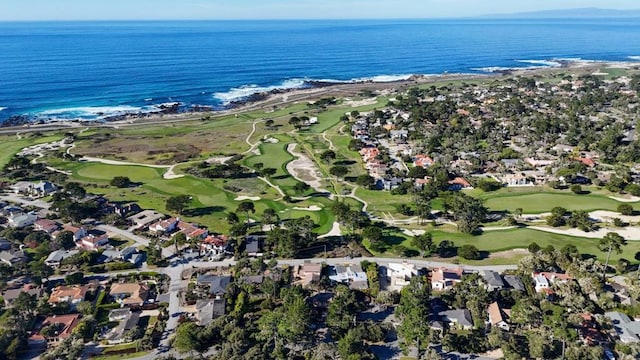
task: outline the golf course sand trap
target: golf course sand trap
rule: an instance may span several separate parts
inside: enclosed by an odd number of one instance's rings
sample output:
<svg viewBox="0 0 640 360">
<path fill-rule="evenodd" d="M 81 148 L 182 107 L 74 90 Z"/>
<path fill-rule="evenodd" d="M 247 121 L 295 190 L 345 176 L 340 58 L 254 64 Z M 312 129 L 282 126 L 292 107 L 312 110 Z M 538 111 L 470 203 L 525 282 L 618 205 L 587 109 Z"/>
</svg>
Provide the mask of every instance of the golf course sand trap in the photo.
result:
<svg viewBox="0 0 640 360">
<path fill-rule="evenodd" d="M 248 200 L 253 201 L 257 201 L 261 199 L 260 197 L 241 196 L 239 196 L 234 199 L 236 201 L 243 201 Z"/>
<path fill-rule="evenodd" d="M 372 105 L 376 104 L 378 100 L 377 98 L 366 98 L 368 99 L 358 100 L 348 100 L 343 103 L 347 105 L 347 106 L 352 107 L 358 107 Z"/>
<path fill-rule="evenodd" d="M 304 211 L 320 211 L 323 209 L 318 206 L 314 205 L 306 208 L 296 207 L 292 208 L 295 210 Z"/>
<path fill-rule="evenodd" d="M 342 235 L 340 228 L 340 224 L 338 222 L 334 222 L 333 225 L 332 229 L 327 233 L 320 236 L 318 236 L 318 238 L 337 237 Z"/>
<path fill-rule="evenodd" d="M 609 198 L 621 202 L 636 202 L 640 201 L 640 197 L 633 196 L 621 197 L 609 196 Z"/>
<path fill-rule="evenodd" d="M 318 192 L 329 192 L 322 188 L 321 179 L 318 173 L 319 173 L 314 162 L 304 154 L 295 152 L 296 143 L 292 143 L 287 145 L 287 152 L 291 153 L 295 158 L 294 160 L 289 162 L 286 166 L 286 170 L 297 180 L 307 184 Z"/>
</svg>

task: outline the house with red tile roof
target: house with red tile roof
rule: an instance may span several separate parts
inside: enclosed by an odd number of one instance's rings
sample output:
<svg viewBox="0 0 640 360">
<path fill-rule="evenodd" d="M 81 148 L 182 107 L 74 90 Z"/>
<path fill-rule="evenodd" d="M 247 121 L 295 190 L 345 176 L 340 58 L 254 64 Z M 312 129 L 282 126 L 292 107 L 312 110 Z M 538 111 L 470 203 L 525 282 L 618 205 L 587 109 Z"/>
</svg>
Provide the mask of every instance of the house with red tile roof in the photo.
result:
<svg viewBox="0 0 640 360">
<path fill-rule="evenodd" d="M 451 289 L 456 284 L 462 281 L 463 272 L 463 268 L 449 269 L 441 268 L 431 269 L 431 286 L 433 290 L 438 291 L 442 291 Z"/>
<path fill-rule="evenodd" d="M 38 219 L 34 224 L 34 229 L 38 231 L 43 231 L 49 234 L 53 233 L 60 228 L 60 225 L 56 222 L 52 220 L 46 219 Z"/>
<path fill-rule="evenodd" d="M 224 235 L 208 235 L 202 242 L 200 246 L 201 251 L 206 254 L 211 252 L 215 255 L 224 253 L 226 247 L 228 242 L 228 238 Z"/>
<path fill-rule="evenodd" d="M 577 160 L 583 164 L 589 167 L 595 167 L 596 165 L 595 161 L 593 159 L 586 157 L 579 157 Z"/>
<path fill-rule="evenodd" d="M 76 326 L 80 323 L 81 315 L 79 314 L 69 314 L 65 315 L 54 315 L 46 318 L 38 334 L 45 338 L 48 344 L 55 346 L 71 336 Z M 56 329 L 53 333 L 41 334 L 42 330 L 46 328 L 51 328 L 53 325 Z"/>
<path fill-rule="evenodd" d="M 497 302 L 492 302 L 489 306 L 487 310 L 488 316 L 488 324 L 493 327 L 498 327 L 503 330 L 509 331 L 510 327 L 508 321 L 507 323 L 508 317 L 507 311 L 501 308 Z"/>
<path fill-rule="evenodd" d="M 435 161 L 430 157 L 426 155 L 422 154 L 421 154 L 414 156 L 414 160 L 413 165 L 417 167 L 421 167 L 425 168 L 434 165 Z"/>
<path fill-rule="evenodd" d="M 76 247 L 82 248 L 86 250 L 93 251 L 97 250 L 103 247 L 108 244 L 109 240 L 107 233 L 100 235 L 90 234 L 82 238 L 80 241 L 76 242 Z"/>
<path fill-rule="evenodd" d="M 90 290 L 88 286 L 84 285 L 84 286 L 75 285 L 73 286 L 59 286 L 54 288 L 49 296 L 48 303 L 52 305 L 56 305 L 62 303 L 69 303 L 73 307 L 78 303 L 85 300 L 86 295 Z"/>
<path fill-rule="evenodd" d="M 461 177 L 457 177 L 447 183 L 449 183 L 449 190 L 456 191 L 464 189 L 471 189 L 472 187 L 470 183 L 468 181 Z"/>
<path fill-rule="evenodd" d="M 367 162 L 376 158 L 380 153 L 381 152 L 377 149 L 379 148 L 371 147 L 365 147 L 360 150 L 360 153 L 363 158 L 364 161 Z"/>
</svg>

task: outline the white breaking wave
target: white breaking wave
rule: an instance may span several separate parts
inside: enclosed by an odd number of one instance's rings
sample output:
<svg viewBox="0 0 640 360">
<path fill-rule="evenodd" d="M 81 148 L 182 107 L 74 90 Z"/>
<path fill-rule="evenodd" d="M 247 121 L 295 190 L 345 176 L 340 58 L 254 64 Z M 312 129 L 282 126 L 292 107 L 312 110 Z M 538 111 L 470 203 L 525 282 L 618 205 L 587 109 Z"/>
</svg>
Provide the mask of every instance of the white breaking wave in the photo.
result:
<svg viewBox="0 0 640 360">
<path fill-rule="evenodd" d="M 516 62 L 522 63 L 526 63 L 535 65 L 539 65 L 543 67 L 559 67 L 563 65 L 560 62 L 551 60 L 516 60 Z"/>
<path fill-rule="evenodd" d="M 0 107 L 0 111 L 6 110 L 8 107 Z"/>
<path fill-rule="evenodd" d="M 640 61 L 640 56 L 628 56 L 628 59 L 639 61 Z"/>
<path fill-rule="evenodd" d="M 284 81 L 281 84 L 272 86 L 245 85 L 237 88 L 233 88 L 227 92 L 217 92 L 213 94 L 213 97 L 220 100 L 225 106 L 233 102 L 245 99 L 255 94 L 279 90 L 300 89 L 308 87 L 313 83 L 347 84 L 351 83 L 368 82 L 391 82 L 407 80 L 414 74 L 403 74 L 401 75 L 382 75 L 370 77 L 366 77 L 347 80 L 325 79 L 292 79 Z"/>
<path fill-rule="evenodd" d="M 306 81 L 303 79 L 290 79 L 292 80 L 287 80 L 278 85 L 262 87 L 257 85 L 247 85 L 236 88 L 233 88 L 227 92 L 218 92 L 213 94 L 213 97 L 221 101 L 226 105 L 234 101 L 245 99 L 255 94 L 281 89 L 292 89 L 301 88 L 306 86 Z"/>
<path fill-rule="evenodd" d="M 128 113 L 147 112 L 152 110 L 148 108 L 145 108 L 124 105 L 120 106 L 116 106 L 110 107 L 106 106 L 92 107 L 82 107 L 66 108 L 45 110 L 36 114 L 37 117 L 44 118 L 79 119 L 98 119 L 113 116 L 122 115 Z"/>
</svg>

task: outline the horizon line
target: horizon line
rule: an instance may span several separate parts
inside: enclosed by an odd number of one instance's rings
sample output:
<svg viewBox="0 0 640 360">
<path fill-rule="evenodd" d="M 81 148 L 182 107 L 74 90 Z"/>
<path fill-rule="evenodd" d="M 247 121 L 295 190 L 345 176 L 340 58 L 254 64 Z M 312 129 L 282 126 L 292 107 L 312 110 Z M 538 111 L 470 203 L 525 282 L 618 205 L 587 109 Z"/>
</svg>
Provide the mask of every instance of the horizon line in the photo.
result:
<svg viewBox="0 0 640 360">
<path fill-rule="evenodd" d="M 633 19 L 640 18 L 640 14 L 636 15 L 624 16 L 552 16 L 547 17 L 541 16 L 524 17 L 520 14 L 494 14 L 490 15 L 480 15 L 461 17 L 452 17 L 448 16 L 436 17 L 382 17 L 360 18 L 170 18 L 148 19 L 79 19 L 24 19 L 16 20 L 0 19 L 0 23 L 4 23 L 69 22 L 176 22 L 190 22 L 199 21 L 203 22 L 214 21 L 226 21 L 243 22 L 262 21 L 266 22 L 271 21 L 361 21 L 384 20 L 399 20 L 414 21 L 437 20 L 551 20 L 612 19 Z"/>
</svg>

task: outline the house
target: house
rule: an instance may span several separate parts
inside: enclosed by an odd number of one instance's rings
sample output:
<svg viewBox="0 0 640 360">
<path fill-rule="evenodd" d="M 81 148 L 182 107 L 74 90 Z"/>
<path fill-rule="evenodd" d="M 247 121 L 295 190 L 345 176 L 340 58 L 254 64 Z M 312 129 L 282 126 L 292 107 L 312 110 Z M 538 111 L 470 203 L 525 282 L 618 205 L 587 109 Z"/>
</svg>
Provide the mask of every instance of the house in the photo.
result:
<svg viewBox="0 0 640 360">
<path fill-rule="evenodd" d="M 640 341 L 640 321 L 633 320 L 627 315 L 623 313 L 617 312 L 607 312 L 603 315 L 611 320 L 613 328 L 620 339 L 622 343 L 634 343 Z"/>
<path fill-rule="evenodd" d="M 141 313 L 139 312 L 133 312 L 128 309 L 127 308 L 128 312 L 123 312 L 119 314 L 122 318 L 119 323 L 115 328 L 111 330 L 107 336 L 107 342 L 111 345 L 118 344 L 131 341 L 132 339 L 128 338 L 128 334 L 134 329 L 138 326 L 139 321 Z M 111 320 L 111 312 L 109 315 Z"/>
<path fill-rule="evenodd" d="M 551 165 L 555 162 L 552 160 L 543 160 L 531 158 L 526 158 L 525 161 L 527 163 L 533 167 L 538 168 L 543 168 Z"/>
<path fill-rule="evenodd" d="M 520 278 L 514 275 L 504 275 L 503 278 L 505 285 L 510 289 L 522 292 L 526 290 L 525 289 L 524 285 L 520 279 Z"/>
<path fill-rule="evenodd" d="M 492 291 L 499 290 L 503 289 L 505 285 L 503 280 L 501 276 L 497 272 L 490 270 L 485 270 L 480 272 L 480 276 L 485 280 L 486 284 L 485 286 L 488 291 Z"/>
<path fill-rule="evenodd" d="M 5 291 L 2 295 L 4 300 L 5 308 L 9 308 L 13 307 L 15 300 L 19 297 L 21 293 L 26 293 L 31 296 L 37 298 L 41 297 L 43 295 L 43 291 L 42 287 L 37 287 L 30 284 L 25 284 L 23 287 L 15 289 L 10 289 Z"/>
<path fill-rule="evenodd" d="M 261 238 L 257 236 L 250 235 L 246 237 L 246 243 L 245 250 L 248 256 L 251 257 L 260 257 L 263 255 L 261 251 Z"/>
<path fill-rule="evenodd" d="M 100 235 L 90 234 L 84 237 L 78 242 L 76 242 L 77 247 L 83 248 L 87 250 L 94 251 L 99 249 L 108 244 L 109 240 L 108 235 L 104 233 Z"/>
<path fill-rule="evenodd" d="M 448 182 L 450 191 L 458 191 L 464 189 L 471 189 L 472 187 L 470 183 L 468 181 L 461 177 L 457 177 Z"/>
<path fill-rule="evenodd" d="M 141 209 L 138 204 L 134 203 L 130 203 L 124 205 L 116 203 L 117 204 L 107 204 L 106 211 L 108 213 L 114 213 L 118 215 L 123 218 L 128 216 L 128 215 L 137 213 L 141 211 Z"/>
<path fill-rule="evenodd" d="M 201 240 L 205 238 L 208 234 L 208 230 L 197 227 L 195 224 L 191 224 L 183 221 L 178 221 L 178 224 L 176 225 L 177 231 L 185 235 L 186 240 L 196 239 Z"/>
<path fill-rule="evenodd" d="M 72 308 L 80 302 L 85 300 L 86 296 L 89 291 L 89 287 L 85 285 L 86 286 L 73 285 L 75 286 L 58 286 L 53 289 L 50 296 L 49 295 L 48 303 L 55 306 L 62 303 L 69 303 Z"/>
<path fill-rule="evenodd" d="M 390 135 L 392 139 L 398 140 L 405 139 L 408 137 L 408 131 L 403 129 L 404 130 L 394 130 L 390 131 Z"/>
<path fill-rule="evenodd" d="M 375 147 L 366 147 L 361 149 L 359 153 L 362 157 L 364 162 L 368 162 L 375 159 L 380 153 L 379 149 Z"/>
<path fill-rule="evenodd" d="M 196 306 L 196 317 L 199 326 L 207 326 L 214 319 L 225 315 L 225 299 L 210 299 L 208 300 L 201 300 L 197 301 Z"/>
<path fill-rule="evenodd" d="M 55 193 L 58 189 L 55 184 L 52 183 L 48 181 L 41 181 L 41 182 L 34 184 L 32 191 L 32 195 L 41 197 L 51 195 L 49 194 Z"/>
<path fill-rule="evenodd" d="M 0 251 L 0 262 L 1 262 L 11 267 L 18 266 L 26 263 L 27 259 L 25 255 L 21 252 L 5 251 Z"/>
<path fill-rule="evenodd" d="M 36 221 L 35 221 L 33 225 L 35 230 L 45 232 L 51 235 L 52 234 L 60 228 L 60 225 L 56 222 L 52 220 L 46 219 L 40 219 Z"/>
<path fill-rule="evenodd" d="M 109 321 L 113 322 L 120 321 L 125 319 L 131 314 L 131 310 L 128 308 L 120 308 L 118 309 L 114 309 L 110 311 L 108 317 Z"/>
<path fill-rule="evenodd" d="M 77 251 L 58 250 L 50 253 L 46 260 L 45 259 L 45 264 L 55 269 L 58 268 L 63 260 L 77 254 L 79 252 Z"/>
<path fill-rule="evenodd" d="M 303 285 L 308 285 L 314 282 L 319 282 L 320 280 L 322 269 L 322 264 L 311 263 L 310 261 L 306 260 L 303 264 L 300 270 Z"/>
<path fill-rule="evenodd" d="M 507 311 L 502 309 L 497 302 L 492 302 L 489 306 L 487 310 L 488 316 L 488 325 L 499 328 L 506 331 L 509 331 L 510 327 L 507 321 L 508 317 L 507 315 Z"/>
<path fill-rule="evenodd" d="M 590 313 L 582 313 L 580 314 L 582 321 L 579 327 L 579 333 L 580 337 L 584 344 L 590 346 L 594 346 L 605 342 L 606 338 L 602 332 L 598 328 L 598 326 L 592 314 Z"/>
<path fill-rule="evenodd" d="M 566 274 L 553 273 L 549 272 L 545 272 L 535 273 L 531 274 L 535 284 L 535 288 L 536 292 L 548 291 L 545 289 L 550 289 L 551 285 L 555 282 L 564 282 L 568 281 L 573 278 Z"/>
<path fill-rule="evenodd" d="M 156 233 L 162 233 L 166 234 L 174 232 L 176 230 L 179 220 L 178 218 L 173 217 L 168 219 L 159 221 L 149 226 L 149 231 Z"/>
<path fill-rule="evenodd" d="M 17 213 L 9 216 L 7 220 L 8 227 L 17 228 L 22 228 L 33 225 L 39 218 L 34 214 L 29 213 L 23 214 Z"/>
<path fill-rule="evenodd" d="M 87 232 L 85 228 L 83 227 L 77 227 L 70 224 L 66 224 L 62 226 L 62 231 L 58 231 L 55 232 L 51 235 L 55 238 L 63 231 L 67 231 L 72 233 L 73 235 L 75 243 L 76 242 L 80 241 L 83 237 L 87 236 Z"/>
<path fill-rule="evenodd" d="M 354 264 L 352 265 L 344 266 L 340 265 L 332 266 L 330 272 L 329 279 L 336 282 L 344 283 L 348 284 L 351 289 L 368 289 L 368 278 L 366 273 L 364 272 L 359 264 Z"/>
<path fill-rule="evenodd" d="M 388 280 L 388 285 L 389 289 L 398 291 L 404 287 L 409 284 L 411 278 L 418 275 L 418 270 L 414 264 L 410 264 L 406 262 L 401 263 L 389 263 L 386 269 L 386 273 Z"/>
<path fill-rule="evenodd" d="M 139 213 L 130 216 L 125 219 L 134 224 L 133 229 L 141 229 L 148 225 L 158 221 L 166 216 L 162 214 L 151 210 L 146 210 Z"/>
<path fill-rule="evenodd" d="M 146 284 L 132 283 L 115 283 L 111 285 L 109 295 L 122 306 L 141 306 L 148 301 L 149 295 L 149 288 Z"/>
<path fill-rule="evenodd" d="M 210 254 L 214 256 L 224 254 L 227 247 L 228 242 L 228 238 L 224 235 L 209 235 L 204 239 L 200 245 L 200 251 L 206 254 Z"/>
<path fill-rule="evenodd" d="M 69 314 L 65 315 L 55 315 L 47 317 L 42 324 L 41 331 L 46 328 L 53 326 L 57 328 L 52 334 L 41 334 L 46 340 L 48 344 L 55 346 L 72 335 L 74 329 L 79 323 L 81 318 L 81 314 Z"/>
<path fill-rule="evenodd" d="M 576 160 L 589 167 L 592 168 L 596 166 L 596 164 L 594 160 L 590 158 L 586 157 L 580 157 Z"/>
<path fill-rule="evenodd" d="M 443 322 L 449 324 L 450 327 L 456 327 L 460 328 L 464 330 L 471 330 L 473 327 L 473 320 L 470 311 L 467 309 L 457 309 L 455 310 L 451 310 L 443 311 L 438 314 Z"/>
<path fill-rule="evenodd" d="M 534 184 L 525 176 L 521 174 L 508 174 L 504 176 L 503 176 L 501 180 L 502 183 L 509 187 L 526 186 L 533 186 Z"/>
<path fill-rule="evenodd" d="M 462 281 L 463 271 L 461 268 L 452 269 L 438 268 L 436 269 L 432 269 L 431 274 L 431 286 L 433 290 L 438 291 L 442 291 L 450 289 L 456 284 Z"/>
<path fill-rule="evenodd" d="M 416 167 L 421 167 L 425 168 L 431 166 L 435 163 L 433 159 L 427 155 L 419 154 L 414 157 L 413 161 L 413 165 Z"/>
<path fill-rule="evenodd" d="M 231 282 L 231 276 L 220 276 L 205 274 L 198 276 L 197 280 L 197 284 L 200 286 L 208 287 L 209 292 L 210 296 L 216 297 L 223 296 L 226 292 L 227 287 Z"/>
</svg>

